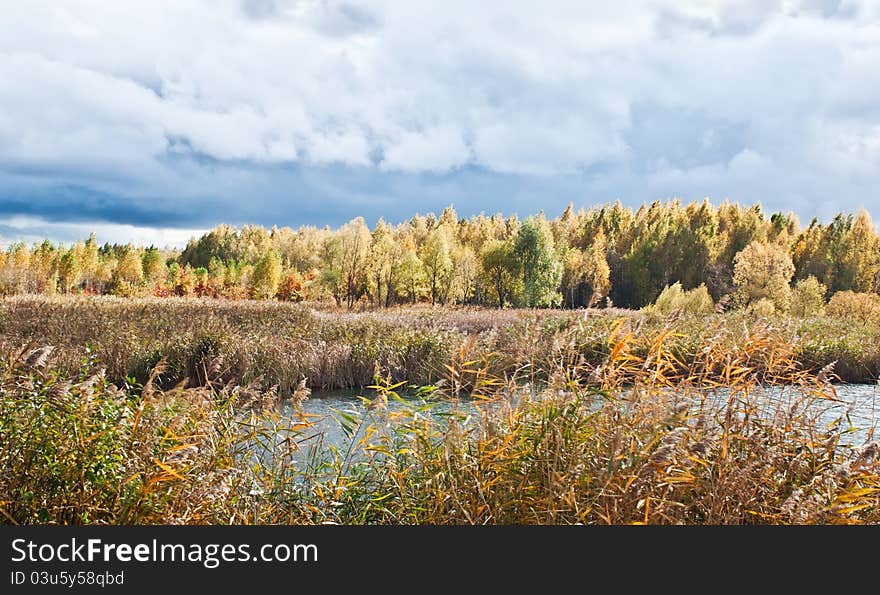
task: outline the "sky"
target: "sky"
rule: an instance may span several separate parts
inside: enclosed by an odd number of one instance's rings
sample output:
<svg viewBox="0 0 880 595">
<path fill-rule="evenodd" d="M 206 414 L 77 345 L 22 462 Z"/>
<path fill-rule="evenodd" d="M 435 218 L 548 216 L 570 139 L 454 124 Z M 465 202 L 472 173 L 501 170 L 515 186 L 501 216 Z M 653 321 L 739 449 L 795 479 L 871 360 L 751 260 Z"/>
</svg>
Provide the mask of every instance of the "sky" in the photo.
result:
<svg viewBox="0 0 880 595">
<path fill-rule="evenodd" d="M 620 200 L 629 205 L 673 198 L 762 204 L 765 212 L 794 211 L 803 223 L 865 208 L 880 221 L 880 2 L 869 0 L 620 0 L 613 2 L 554 1 L 272 0 L 0 0 L 0 242 L 43 239 L 69 242 L 95 232 L 100 240 L 176 246 L 216 224 L 339 225 L 356 216 L 397 222 L 453 204 L 461 216 L 496 212 L 559 215 L 568 203 L 583 207 Z"/>
</svg>

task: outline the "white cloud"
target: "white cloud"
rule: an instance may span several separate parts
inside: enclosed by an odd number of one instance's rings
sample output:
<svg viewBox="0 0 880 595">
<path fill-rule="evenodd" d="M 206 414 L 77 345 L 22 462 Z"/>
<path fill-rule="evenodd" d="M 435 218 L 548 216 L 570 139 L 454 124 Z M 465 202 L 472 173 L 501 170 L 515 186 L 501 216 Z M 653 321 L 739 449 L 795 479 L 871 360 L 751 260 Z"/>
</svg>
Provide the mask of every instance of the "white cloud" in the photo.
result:
<svg viewBox="0 0 880 595">
<path fill-rule="evenodd" d="M 51 238 L 55 241 L 71 243 L 88 238 L 89 234 L 94 233 L 99 243 L 112 243 L 125 244 L 130 242 L 135 245 L 145 247 L 152 245 L 161 248 L 183 248 L 189 240 L 205 233 L 207 229 L 175 229 L 117 224 L 110 224 L 103 222 L 77 223 L 64 223 L 50 222 L 38 217 L 15 216 L 7 218 L 0 218 L 0 246 L 5 246 L 15 242 L 23 242 L 28 243 L 39 242 L 46 238 Z"/>
<path fill-rule="evenodd" d="M 704 195 L 709 185 L 727 195 L 746 193 L 799 197 L 815 196 L 817 181 L 799 171 L 822 172 L 825 186 L 860 191 L 880 183 L 877 142 L 880 78 L 880 5 L 869 0 L 622 0 L 612 3 L 511 1 L 502 3 L 373 1 L 213 0 L 141 1 L 34 0 L 4 5 L 0 41 L 0 173 L 42 172 L 61 183 L 77 183 L 111 193 L 174 198 L 194 195 L 211 172 L 183 170 L 175 156 L 268 167 L 341 165 L 372 169 L 375 175 L 441 173 L 471 164 L 497 173 L 532 176 L 585 175 L 584 187 L 595 190 L 612 179 L 650 195 L 668 191 Z M 636 110 L 694 118 L 692 125 L 671 127 L 649 138 L 632 115 Z M 743 172 L 752 156 L 760 156 L 761 179 L 751 179 Z M 687 146 L 701 159 L 686 159 Z"/>
<path fill-rule="evenodd" d="M 464 164 L 469 159 L 469 150 L 462 137 L 462 132 L 452 127 L 438 127 L 422 131 L 403 131 L 389 146 L 385 153 L 382 165 L 389 169 L 439 171 L 447 170 Z"/>
<path fill-rule="evenodd" d="M 342 163 L 350 165 L 366 166 L 370 164 L 369 154 L 370 148 L 364 135 L 356 131 L 337 131 L 324 134 L 316 134 L 310 139 L 307 148 L 308 159 L 315 163 Z"/>
</svg>

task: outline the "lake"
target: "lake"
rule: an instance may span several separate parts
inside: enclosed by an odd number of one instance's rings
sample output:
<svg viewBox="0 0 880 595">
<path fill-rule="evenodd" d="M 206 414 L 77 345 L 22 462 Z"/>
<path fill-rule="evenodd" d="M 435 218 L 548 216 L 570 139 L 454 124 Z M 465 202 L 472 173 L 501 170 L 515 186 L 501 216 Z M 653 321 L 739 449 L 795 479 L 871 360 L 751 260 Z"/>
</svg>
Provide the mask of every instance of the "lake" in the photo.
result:
<svg viewBox="0 0 880 595">
<path fill-rule="evenodd" d="M 376 416 L 370 416 L 367 403 L 357 395 L 373 396 L 372 391 L 317 391 L 301 404 L 301 411 L 308 416 L 313 425 L 306 434 L 313 437 L 311 441 L 324 447 L 329 445 L 344 449 L 349 443 L 345 425 L 354 419 L 362 420 L 369 416 L 371 423 L 380 423 Z M 880 412 L 880 387 L 876 384 L 839 384 L 834 386 L 840 402 L 822 401 L 815 405 L 823 408 L 822 418 L 830 421 L 847 413 L 853 428 L 850 436 L 854 445 L 863 441 L 868 431 L 875 423 Z M 478 415 L 477 405 L 470 399 L 462 399 L 456 403 L 451 401 L 434 401 L 428 408 L 428 402 L 412 397 L 401 400 L 388 399 L 388 411 L 391 413 L 413 407 L 424 407 L 423 414 L 437 418 L 455 414 L 466 423 Z M 771 402 L 788 403 L 798 395 L 794 387 L 761 387 L 762 397 Z M 300 415 L 294 407 L 285 404 L 282 411 L 285 416 L 296 417 Z M 712 393 L 716 399 L 727 399 L 725 390 L 713 390 Z M 483 403 L 482 407 L 492 407 L 492 403 Z"/>
</svg>

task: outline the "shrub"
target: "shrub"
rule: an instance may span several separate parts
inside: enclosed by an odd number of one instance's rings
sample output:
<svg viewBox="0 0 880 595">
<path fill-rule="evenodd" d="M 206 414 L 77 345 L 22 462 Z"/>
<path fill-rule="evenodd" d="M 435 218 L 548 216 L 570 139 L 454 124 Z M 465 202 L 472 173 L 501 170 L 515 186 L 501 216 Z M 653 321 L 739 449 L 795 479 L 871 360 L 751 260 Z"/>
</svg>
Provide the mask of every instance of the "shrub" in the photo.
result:
<svg viewBox="0 0 880 595">
<path fill-rule="evenodd" d="M 814 276 L 810 275 L 805 279 L 798 280 L 792 293 L 790 313 L 792 316 L 805 317 L 820 315 L 824 314 L 825 302 L 826 286 L 818 281 Z"/>
<path fill-rule="evenodd" d="M 872 293 L 859 293 L 847 290 L 835 293 L 830 300 L 825 312 L 830 316 L 855 320 L 863 323 L 880 322 L 880 296 Z"/>
<path fill-rule="evenodd" d="M 739 303 L 746 306 L 764 299 L 772 300 L 775 310 L 786 311 L 790 304 L 790 291 L 789 283 L 795 268 L 787 249 L 779 245 L 753 241 L 735 256 L 733 281 L 737 288 L 736 297 Z"/>
<path fill-rule="evenodd" d="M 291 301 L 298 302 L 303 300 L 303 293 L 304 289 L 303 284 L 299 277 L 296 273 L 291 273 L 286 276 L 279 287 L 277 293 L 278 300 L 287 301 Z"/>
<path fill-rule="evenodd" d="M 670 286 L 666 286 L 652 306 L 647 307 L 645 311 L 668 315 L 675 311 L 680 311 L 687 314 L 706 314 L 714 312 L 714 303 L 707 289 L 704 284 L 687 291 L 683 290 L 681 283 L 677 282 Z"/>
<path fill-rule="evenodd" d="M 769 298 L 761 298 L 761 299 L 753 303 L 748 307 L 748 311 L 757 316 L 762 317 L 768 317 L 773 315 L 776 311 L 776 306 L 773 300 Z"/>
<path fill-rule="evenodd" d="M 141 288 L 136 284 L 128 281 L 120 280 L 114 284 L 112 291 L 112 295 L 119 297 L 134 297 L 140 295 Z"/>
</svg>

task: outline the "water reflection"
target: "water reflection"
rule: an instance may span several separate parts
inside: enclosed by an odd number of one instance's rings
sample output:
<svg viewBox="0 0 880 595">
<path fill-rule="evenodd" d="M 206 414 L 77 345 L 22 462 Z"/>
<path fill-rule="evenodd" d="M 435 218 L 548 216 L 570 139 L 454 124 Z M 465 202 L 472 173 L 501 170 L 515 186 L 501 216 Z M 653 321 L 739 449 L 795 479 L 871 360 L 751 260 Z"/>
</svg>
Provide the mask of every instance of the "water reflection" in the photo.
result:
<svg viewBox="0 0 880 595">
<path fill-rule="evenodd" d="M 346 450 L 353 440 L 363 437 L 364 426 L 387 427 L 394 423 L 395 413 L 406 413 L 406 419 L 430 418 L 442 422 L 452 416 L 462 424 L 472 423 L 480 414 L 478 409 L 499 405 L 462 399 L 454 402 L 441 400 L 429 401 L 422 398 L 411 397 L 398 400 L 389 397 L 386 410 L 381 414 L 371 408 L 371 400 L 376 397 L 369 391 L 333 391 L 315 393 L 297 408 L 290 405 L 283 405 L 282 414 L 290 420 L 308 419 L 309 427 L 301 430 L 296 438 L 301 447 L 297 459 L 318 458 L 329 450 Z M 821 420 L 827 423 L 843 418 L 849 444 L 861 444 L 877 421 L 880 388 L 876 385 L 854 384 L 835 385 L 838 401 L 819 400 L 813 404 Z M 764 387 L 751 394 L 775 405 L 791 406 L 802 395 L 796 387 Z M 711 400 L 725 401 L 729 395 L 724 388 L 703 392 Z M 369 395 L 366 400 L 359 395 Z"/>
</svg>

